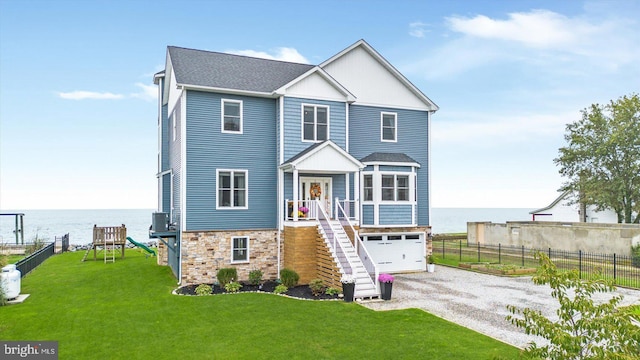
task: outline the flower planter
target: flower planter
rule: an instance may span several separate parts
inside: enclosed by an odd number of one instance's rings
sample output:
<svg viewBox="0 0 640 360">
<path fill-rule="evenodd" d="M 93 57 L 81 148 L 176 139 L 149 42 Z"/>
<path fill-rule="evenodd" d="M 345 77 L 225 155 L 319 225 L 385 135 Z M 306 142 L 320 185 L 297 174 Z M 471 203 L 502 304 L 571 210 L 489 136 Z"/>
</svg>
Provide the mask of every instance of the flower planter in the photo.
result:
<svg viewBox="0 0 640 360">
<path fill-rule="evenodd" d="M 435 264 L 427 264 L 427 270 L 429 273 L 433 273 L 435 270 Z"/>
<path fill-rule="evenodd" d="M 384 300 L 391 300 L 392 288 L 393 283 L 391 282 L 380 282 L 381 298 Z"/>
<path fill-rule="evenodd" d="M 345 302 L 351 302 L 354 300 L 355 284 L 356 283 L 342 283 L 342 287 L 343 291 L 344 299 Z"/>
</svg>

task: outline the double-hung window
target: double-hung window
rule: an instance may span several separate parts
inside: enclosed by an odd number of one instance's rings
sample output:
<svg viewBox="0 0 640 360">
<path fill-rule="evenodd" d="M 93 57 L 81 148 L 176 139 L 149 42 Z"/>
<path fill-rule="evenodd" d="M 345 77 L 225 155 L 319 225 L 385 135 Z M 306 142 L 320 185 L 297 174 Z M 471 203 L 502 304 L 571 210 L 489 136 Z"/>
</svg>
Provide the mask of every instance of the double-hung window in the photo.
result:
<svg viewBox="0 0 640 360">
<path fill-rule="evenodd" d="M 249 262 L 249 237 L 232 237 L 232 263 L 245 262 Z"/>
<path fill-rule="evenodd" d="M 365 175 L 363 176 L 364 182 L 363 186 L 364 194 L 364 201 L 373 201 L 373 175 Z"/>
<path fill-rule="evenodd" d="M 303 140 L 308 141 L 317 141 L 315 142 L 323 141 L 328 139 L 329 119 L 329 108 L 325 106 L 308 105 L 304 105 L 303 108 L 302 124 Z"/>
<path fill-rule="evenodd" d="M 382 197 L 382 201 L 409 201 L 409 175 L 384 175 L 384 173 L 381 177 L 382 182 L 381 191 Z"/>
<path fill-rule="evenodd" d="M 228 209 L 247 209 L 247 193 L 248 175 L 246 170 L 217 170 L 217 192 L 218 196 L 217 203 L 217 208 Z"/>
<path fill-rule="evenodd" d="M 243 133 L 242 102 L 243 101 L 236 100 L 222 99 L 222 132 L 227 133 Z"/>
<path fill-rule="evenodd" d="M 386 142 L 397 142 L 397 113 L 391 113 L 381 112 L 381 141 Z"/>
</svg>

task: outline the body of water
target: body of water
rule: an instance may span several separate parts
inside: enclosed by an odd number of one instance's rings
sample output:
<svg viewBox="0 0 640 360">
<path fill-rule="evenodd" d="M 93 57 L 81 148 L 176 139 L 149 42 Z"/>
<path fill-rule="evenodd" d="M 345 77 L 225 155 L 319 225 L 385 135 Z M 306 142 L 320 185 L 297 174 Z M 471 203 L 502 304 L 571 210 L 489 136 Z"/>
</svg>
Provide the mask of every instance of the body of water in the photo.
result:
<svg viewBox="0 0 640 360">
<path fill-rule="evenodd" d="M 152 209 L 128 209 L 124 210 L 3 210 L 2 213 L 15 212 L 25 213 L 24 220 L 25 242 L 31 242 L 37 236 L 48 241 L 53 241 L 54 237 L 70 233 L 70 244 L 86 244 L 92 241 L 92 231 L 94 224 L 98 226 L 118 226 L 122 224 L 126 224 L 128 236 L 138 241 L 148 241 L 148 231 L 151 224 Z M 490 221 L 496 223 L 503 223 L 507 221 L 527 221 L 531 219 L 529 212 L 534 209 L 522 208 L 432 208 L 431 221 L 433 234 L 443 233 L 466 232 L 467 228 L 467 222 Z M 0 243 L 15 243 L 15 236 L 13 232 L 15 225 L 14 216 L 0 216 Z"/>
</svg>

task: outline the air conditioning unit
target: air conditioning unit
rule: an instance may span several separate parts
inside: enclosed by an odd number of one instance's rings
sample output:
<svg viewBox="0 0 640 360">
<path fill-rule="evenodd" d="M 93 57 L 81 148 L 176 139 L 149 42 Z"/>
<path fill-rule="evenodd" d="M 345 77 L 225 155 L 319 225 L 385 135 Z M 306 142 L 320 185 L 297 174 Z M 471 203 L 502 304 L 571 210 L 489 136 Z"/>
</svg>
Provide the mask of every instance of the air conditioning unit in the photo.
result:
<svg viewBox="0 0 640 360">
<path fill-rule="evenodd" d="M 154 212 L 152 215 L 152 231 L 157 232 L 164 232 L 168 231 L 169 215 L 168 213 L 160 212 Z"/>
</svg>

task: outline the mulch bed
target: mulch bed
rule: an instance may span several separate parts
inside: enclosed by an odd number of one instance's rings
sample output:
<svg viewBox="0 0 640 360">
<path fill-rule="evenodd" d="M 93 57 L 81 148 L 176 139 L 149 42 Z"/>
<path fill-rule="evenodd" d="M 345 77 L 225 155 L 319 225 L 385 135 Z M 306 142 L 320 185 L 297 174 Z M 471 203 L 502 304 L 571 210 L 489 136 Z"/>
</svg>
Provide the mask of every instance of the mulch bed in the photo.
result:
<svg viewBox="0 0 640 360">
<path fill-rule="evenodd" d="M 322 294 L 318 296 L 314 296 L 308 285 L 299 285 L 289 289 L 283 294 L 292 297 L 310 300 L 335 300 L 339 299 L 339 295 L 332 295 Z M 253 285 L 241 282 L 242 286 L 238 292 L 238 293 L 247 292 L 254 292 L 273 293 L 274 290 L 278 283 L 274 281 L 266 281 L 259 285 Z M 197 296 L 195 291 L 198 285 L 186 285 L 175 290 L 175 293 L 181 295 L 188 295 Z M 221 294 L 227 294 L 226 290 L 222 287 L 216 284 L 206 284 L 212 287 L 212 295 Z"/>
</svg>

